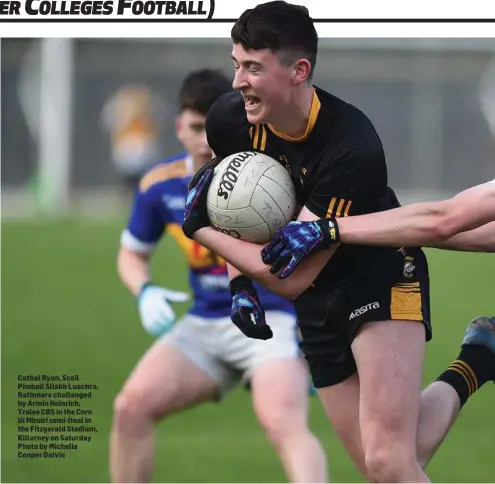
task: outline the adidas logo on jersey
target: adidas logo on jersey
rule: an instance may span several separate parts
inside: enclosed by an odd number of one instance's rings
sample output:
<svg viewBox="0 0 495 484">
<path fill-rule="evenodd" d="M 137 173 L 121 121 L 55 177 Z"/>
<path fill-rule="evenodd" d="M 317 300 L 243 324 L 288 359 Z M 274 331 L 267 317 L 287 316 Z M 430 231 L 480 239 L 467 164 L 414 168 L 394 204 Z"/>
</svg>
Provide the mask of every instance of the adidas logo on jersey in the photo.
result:
<svg viewBox="0 0 495 484">
<path fill-rule="evenodd" d="M 365 313 L 370 310 L 377 309 L 380 307 L 379 303 L 377 302 L 373 302 L 355 310 L 350 314 L 349 320 L 351 320 L 358 316 L 359 316 Z"/>
</svg>

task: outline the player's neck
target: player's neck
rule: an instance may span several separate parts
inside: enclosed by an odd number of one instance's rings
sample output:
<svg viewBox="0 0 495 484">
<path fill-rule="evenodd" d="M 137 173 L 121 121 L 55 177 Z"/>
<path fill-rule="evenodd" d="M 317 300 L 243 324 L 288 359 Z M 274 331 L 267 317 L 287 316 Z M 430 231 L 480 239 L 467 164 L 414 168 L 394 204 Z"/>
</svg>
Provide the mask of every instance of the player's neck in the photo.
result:
<svg viewBox="0 0 495 484">
<path fill-rule="evenodd" d="M 313 86 L 309 86 L 303 88 L 296 93 L 290 107 L 274 122 L 269 124 L 278 131 L 292 138 L 298 138 L 304 135 L 306 131 L 310 117 L 311 109 L 313 101 L 314 91 Z"/>
</svg>

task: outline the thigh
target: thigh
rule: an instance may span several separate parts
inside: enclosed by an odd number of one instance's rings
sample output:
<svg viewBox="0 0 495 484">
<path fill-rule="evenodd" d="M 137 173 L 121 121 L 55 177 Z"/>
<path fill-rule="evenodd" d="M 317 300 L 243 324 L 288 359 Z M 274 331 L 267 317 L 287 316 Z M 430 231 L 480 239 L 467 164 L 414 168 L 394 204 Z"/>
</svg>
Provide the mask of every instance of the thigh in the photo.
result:
<svg viewBox="0 0 495 484">
<path fill-rule="evenodd" d="M 407 451 L 414 459 L 416 452 L 416 438 L 424 354 L 425 350 L 425 327 L 418 321 L 408 321 L 390 320 L 369 323 L 361 327 L 352 344 L 352 349 L 356 362 L 360 385 L 359 417 L 364 453 L 381 449 L 390 453 L 394 447 L 398 451 Z"/>
<path fill-rule="evenodd" d="M 291 426 L 300 427 L 306 425 L 308 408 L 309 392 L 309 378 L 307 366 L 303 358 L 299 357 L 276 357 L 265 361 L 254 368 L 250 378 L 253 406 L 259 421 L 266 428 L 277 431 L 289 431 Z"/>
<path fill-rule="evenodd" d="M 153 345 L 142 357 L 128 378 L 117 400 L 117 407 L 119 402 L 132 402 L 139 407 L 138 411 L 150 415 L 155 421 L 166 415 L 201 402 L 215 399 L 219 393 L 219 386 L 217 382 L 179 349 L 162 340 L 157 340 Z"/>
<path fill-rule="evenodd" d="M 282 389 L 292 387 L 294 390 L 291 398 L 296 397 L 298 401 L 305 401 L 310 387 L 308 367 L 299 348 L 300 338 L 295 315 L 281 311 L 266 311 L 266 320 L 273 332 L 273 338 L 265 341 L 259 340 L 253 340 L 253 345 L 248 357 L 243 363 L 244 377 L 252 380 L 253 385 L 260 389 L 268 389 L 270 379 L 272 384 Z M 279 392 L 284 393 L 285 389 Z"/>
<path fill-rule="evenodd" d="M 221 399 L 237 384 L 240 378 L 240 373 L 225 360 L 224 353 L 229 347 L 228 341 L 225 341 L 225 334 L 233 327 L 237 330 L 229 318 L 202 318 L 194 315 L 187 315 L 178 322 L 173 331 L 163 338 L 164 342 L 177 349 L 193 363 L 217 385 L 218 391 L 217 399 Z M 226 325 L 226 319 L 228 319 L 230 324 Z"/>
<path fill-rule="evenodd" d="M 266 318 L 267 323 L 272 328 L 273 336 L 271 339 L 265 341 L 261 340 L 254 340 L 251 348 L 247 357 L 243 362 L 242 367 L 244 374 L 244 379 L 250 379 L 252 374 L 259 368 L 273 361 L 285 361 L 289 364 L 299 367 L 298 360 L 302 360 L 302 355 L 299 348 L 299 336 L 295 315 L 281 311 L 266 311 Z M 303 367 L 307 370 L 306 366 L 303 362 Z M 300 375 L 296 378 L 300 379 Z"/>
<path fill-rule="evenodd" d="M 355 373 L 345 380 L 337 384 L 318 389 L 318 395 L 326 414 L 339 438 L 358 470 L 366 477 L 366 468 L 361 438 L 359 409 L 360 391 L 360 385 L 357 373 Z"/>
<path fill-rule="evenodd" d="M 244 381 L 249 380 L 254 370 L 265 363 L 274 360 L 285 359 L 298 359 L 301 355 L 299 349 L 296 320 L 292 314 L 279 311 L 266 311 L 266 320 L 273 330 L 273 337 L 268 340 L 259 340 L 246 337 L 232 322 L 229 318 L 225 318 L 218 326 L 218 335 L 216 339 L 217 353 L 229 366 L 241 374 Z"/>
</svg>

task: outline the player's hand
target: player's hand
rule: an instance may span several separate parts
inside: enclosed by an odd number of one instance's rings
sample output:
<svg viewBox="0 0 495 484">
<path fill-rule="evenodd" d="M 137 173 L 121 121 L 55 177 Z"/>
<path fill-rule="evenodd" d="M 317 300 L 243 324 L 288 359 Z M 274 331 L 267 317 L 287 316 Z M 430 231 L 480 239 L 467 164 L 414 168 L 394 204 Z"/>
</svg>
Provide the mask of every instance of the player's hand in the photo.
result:
<svg viewBox="0 0 495 484">
<path fill-rule="evenodd" d="M 197 230 L 210 225 L 207 209 L 207 197 L 208 191 L 214 172 L 214 168 L 220 163 L 221 159 L 217 157 L 204 165 L 195 175 L 191 181 L 188 188 L 189 190 L 186 201 L 184 222 L 182 226 L 183 232 L 189 239 L 193 239 L 193 235 Z"/>
<path fill-rule="evenodd" d="M 145 283 L 142 288 L 138 298 L 138 306 L 142 324 L 145 330 L 153 336 L 159 336 L 169 331 L 175 322 L 176 318 L 175 313 L 170 304 L 176 302 L 186 302 L 190 296 L 186 293 L 175 291 L 160 287 L 150 283 Z"/>
<path fill-rule="evenodd" d="M 250 338 L 265 340 L 272 338 L 273 334 L 271 328 L 266 324 L 265 313 L 256 290 L 251 280 L 246 277 L 241 275 L 231 280 L 229 286 L 232 297 L 231 318 L 235 325 L 241 330 L 243 334 Z"/>
<path fill-rule="evenodd" d="M 263 262 L 268 265 L 271 265 L 270 272 L 277 275 L 281 280 L 288 277 L 295 269 L 301 261 L 318 251 L 328 249 L 332 244 L 340 242 L 338 227 L 336 219 L 321 219 L 314 221 L 292 221 L 283 228 L 278 230 L 270 243 L 263 248 L 261 253 Z"/>
</svg>

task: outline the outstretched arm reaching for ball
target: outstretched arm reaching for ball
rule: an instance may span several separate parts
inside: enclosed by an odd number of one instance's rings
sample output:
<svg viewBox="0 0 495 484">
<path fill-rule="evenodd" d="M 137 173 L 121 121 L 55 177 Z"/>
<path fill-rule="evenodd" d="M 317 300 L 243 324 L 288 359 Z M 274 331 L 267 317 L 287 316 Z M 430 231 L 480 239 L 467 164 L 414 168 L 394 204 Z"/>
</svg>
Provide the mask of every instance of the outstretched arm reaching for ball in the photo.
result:
<svg viewBox="0 0 495 484">
<path fill-rule="evenodd" d="M 337 220 L 341 243 L 372 245 L 393 246 L 428 246 L 453 250 L 466 250 L 495 252 L 495 222 L 495 204 L 495 181 L 469 188 L 446 201 L 419 203 L 373 214 L 355 216 Z"/>
<path fill-rule="evenodd" d="M 322 218 L 313 222 L 292 222 L 278 232 L 275 237 L 262 251 L 263 262 L 272 266 L 272 272 L 277 273 L 279 278 L 287 278 L 310 255 L 337 243 L 399 247 L 426 246 L 450 250 L 484 252 L 495 252 L 495 183 L 491 182 L 471 188 L 448 200 L 430 203 L 420 203 L 376 213 L 339 218 L 333 216 L 328 219 Z"/>
<path fill-rule="evenodd" d="M 443 242 L 432 245 L 432 247 L 445 250 L 476 252 L 495 252 L 495 221 L 475 229 L 462 232 L 454 236 Z"/>
</svg>

